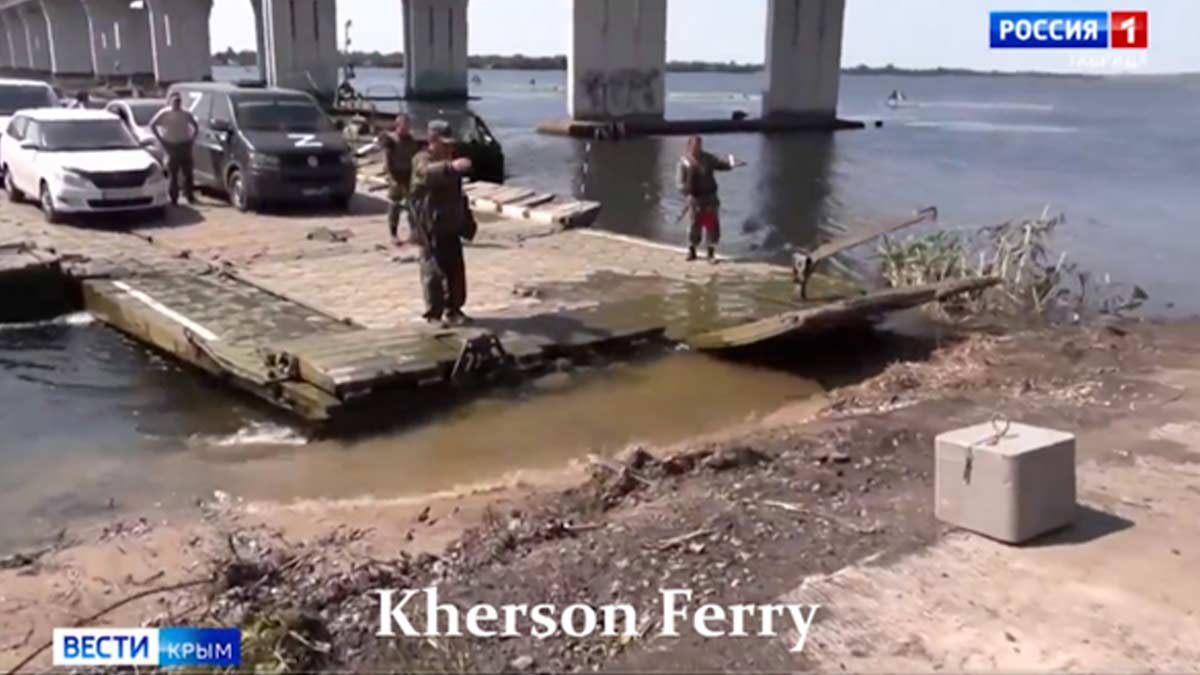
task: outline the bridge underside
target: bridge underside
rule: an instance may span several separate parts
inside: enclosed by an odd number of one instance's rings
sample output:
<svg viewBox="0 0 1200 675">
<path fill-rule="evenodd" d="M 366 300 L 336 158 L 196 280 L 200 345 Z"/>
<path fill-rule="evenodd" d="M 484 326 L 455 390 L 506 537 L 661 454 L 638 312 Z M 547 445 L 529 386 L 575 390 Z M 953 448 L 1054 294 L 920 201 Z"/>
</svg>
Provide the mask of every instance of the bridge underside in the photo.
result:
<svg viewBox="0 0 1200 675">
<path fill-rule="evenodd" d="M 211 78 L 210 0 L 0 0 L 0 69 L 53 79 L 90 76 L 97 79 L 151 80 L 160 84 Z M 570 121 L 592 124 L 635 123 L 652 130 L 666 115 L 666 44 L 668 0 L 572 0 L 567 105 Z M 845 0 L 768 0 L 765 40 L 766 87 L 762 100 L 762 119 L 794 119 L 817 125 L 835 122 L 838 97 Z M 249 0 L 255 13 L 261 76 L 268 84 L 306 90 L 328 100 L 334 97 L 341 65 L 336 0 Z M 460 99 L 468 96 L 468 0 L 398 0 L 402 5 L 407 97 L 414 99 Z"/>
</svg>

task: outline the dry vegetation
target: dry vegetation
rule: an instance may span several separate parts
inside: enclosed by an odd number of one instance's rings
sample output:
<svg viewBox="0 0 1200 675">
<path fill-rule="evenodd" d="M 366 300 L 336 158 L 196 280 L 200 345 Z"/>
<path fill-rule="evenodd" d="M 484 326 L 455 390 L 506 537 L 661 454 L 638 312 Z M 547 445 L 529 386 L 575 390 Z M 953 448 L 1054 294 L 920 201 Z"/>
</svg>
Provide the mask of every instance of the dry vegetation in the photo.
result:
<svg viewBox="0 0 1200 675">
<path fill-rule="evenodd" d="M 1105 275 L 1099 278 L 1079 268 L 1066 251 L 1055 251 L 1053 246 L 1056 229 L 1067 222 L 1064 215 L 1050 215 L 1048 208 L 1039 217 L 1014 220 L 972 231 L 939 231 L 931 234 L 899 240 L 884 237 L 878 249 L 881 275 L 891 287 L 903 287 L 979 277 L 994 277 L 1002 280 L 998 286 L 958 298 L 942 308 L 948 316 L 992 314 L 1029 314 L 1047 317 L 1075 317 L 1085 313 L 1118 314 L 1138 308 L 1149 297 L 1140 287 L 1115 284 Z"/>
</svg>

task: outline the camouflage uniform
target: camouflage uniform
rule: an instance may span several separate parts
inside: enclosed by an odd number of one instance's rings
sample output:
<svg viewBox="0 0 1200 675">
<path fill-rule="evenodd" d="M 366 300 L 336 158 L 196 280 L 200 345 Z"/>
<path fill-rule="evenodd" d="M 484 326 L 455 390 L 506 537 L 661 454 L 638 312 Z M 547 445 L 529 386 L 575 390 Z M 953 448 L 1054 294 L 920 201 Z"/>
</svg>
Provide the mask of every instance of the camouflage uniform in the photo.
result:
<svg viewBox="0 0 1200 675">
<path fill-rule="evenodd" d="M 389 181 L 388 199 L 390 203 L 387 217 L 389 232 L 394 239 L 397 235 L 400 216 L 407 204 L 412 177 L 413 157 L 420 149 L 420 143 L 412 135 L 398 136 L 393 133 L 382 133 L 377 140 L 378 145 L 384 150 Z"/>
<path fill-rule="evenodd" d="M 714 175 L 715 171 L 727 171 L 733 168 L 729 161 L 706 152 L 701 152 L 698 159 L 685 155 L 680 161 L 677 172 L 677 187 L 688 200 L 691 222 L 689 233 L 689 245 L 694 248 L 701 243 L 702 235 L 706 235 L 706 244 L 711 248 L 716 246 L 720 238 L 718 186 Z"/>
<path fill-rule="evenodd" d="M 413 157 L 413 169 L 410 196 L 410 210 L 413 226 L 413 240 L 421 249 L 420 271 L 426 306 L 425 318 L 435 320 L 447 316 L 460 316 L 467 294 L 463 239 L 471 240 L 475 233 L 475 222 L 463 191 L 463 177 L 451 167 L 451 160 L 435 161 L 427 150 L 422 150 Z"/>
</svg>

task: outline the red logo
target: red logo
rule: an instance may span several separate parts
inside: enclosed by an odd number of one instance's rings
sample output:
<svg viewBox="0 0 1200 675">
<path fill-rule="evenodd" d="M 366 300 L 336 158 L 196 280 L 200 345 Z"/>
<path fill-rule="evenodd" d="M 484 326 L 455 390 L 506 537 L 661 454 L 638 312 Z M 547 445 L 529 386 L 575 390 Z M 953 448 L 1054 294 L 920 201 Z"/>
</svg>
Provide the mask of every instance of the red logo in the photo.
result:
<svg viewBox="0 0 1200 675">
<path fill-rule="evenodd" d="M 1113 11 L 1111 15 L 1110 29 L 1111 35 L 1111 48 L 1118 49 L 1148 49 L 1149 38 L 1148 11 Z"/>
</svg>

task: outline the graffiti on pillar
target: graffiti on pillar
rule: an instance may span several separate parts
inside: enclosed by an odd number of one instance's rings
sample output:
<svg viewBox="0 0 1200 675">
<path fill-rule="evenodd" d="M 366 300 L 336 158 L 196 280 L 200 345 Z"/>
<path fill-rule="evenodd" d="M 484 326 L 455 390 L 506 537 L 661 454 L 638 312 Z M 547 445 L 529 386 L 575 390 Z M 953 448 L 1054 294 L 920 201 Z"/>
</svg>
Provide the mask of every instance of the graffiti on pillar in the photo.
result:
<svg viewBox="0 0 1200 675">
<path fill-rule="evenodd" d="M 644 69 L 628 68 L 611 71 L 588 71 L 581 76 L 578 84 L 586 94 L 590 109 L 593 114 L 611 117 L 618 117 L 642 114 L 662 114 L 663 105 L 660 99 L 662 73 L 661 69 Z"/>
</svg>

